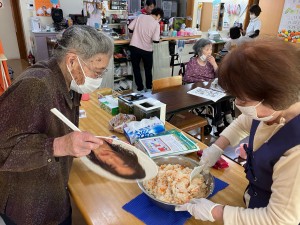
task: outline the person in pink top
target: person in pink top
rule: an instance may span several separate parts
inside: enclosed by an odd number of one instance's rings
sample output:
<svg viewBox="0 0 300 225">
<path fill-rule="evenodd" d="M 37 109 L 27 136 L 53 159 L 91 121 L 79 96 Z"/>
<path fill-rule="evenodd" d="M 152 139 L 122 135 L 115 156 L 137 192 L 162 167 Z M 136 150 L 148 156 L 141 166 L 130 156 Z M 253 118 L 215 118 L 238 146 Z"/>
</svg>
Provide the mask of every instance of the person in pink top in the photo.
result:
<svg viewBox="0 0 300 225">
<path fill-rule="evenodd" d="M 144 89 L 143 81 L 141 76 L 140 67 L 140 61 L 143 60 L 144 67 L 146 80 L 146 89 L 152 89 L 152 77 L 153 55 L 153 43 L 158 43 L 160 39 L 160 27 L 158 22 L 163 18 L 164 14 L 163 10 L 159 8 L 152 9 L 151 15 L 140 15 L 130 23 L 128 27 L 129 31 L 133 33 L 132 38 L 130 44 L 130 48 L 133 71 L 136 85 L 138 91 L 143 91 Z"/>
</svg>

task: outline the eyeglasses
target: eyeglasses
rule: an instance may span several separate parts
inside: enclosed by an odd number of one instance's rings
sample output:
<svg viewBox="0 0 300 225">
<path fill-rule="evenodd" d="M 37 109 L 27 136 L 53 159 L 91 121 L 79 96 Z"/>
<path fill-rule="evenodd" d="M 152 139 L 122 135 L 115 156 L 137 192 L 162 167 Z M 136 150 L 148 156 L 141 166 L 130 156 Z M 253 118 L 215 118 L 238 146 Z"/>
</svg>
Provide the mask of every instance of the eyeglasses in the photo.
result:
<svg viewBox="0 0 300 225">
<path fill-rule="evenodd" d="M 102 76 L 109 70 L 107 69 L 103 69 L 99 72 L 95 72 L 97 71 L 91 69 L 88 65 L 82 58 L 78 57 L 83 62 L 87 68 L 95 74 L 96 78 L 102 78 Z"/>
</svg>

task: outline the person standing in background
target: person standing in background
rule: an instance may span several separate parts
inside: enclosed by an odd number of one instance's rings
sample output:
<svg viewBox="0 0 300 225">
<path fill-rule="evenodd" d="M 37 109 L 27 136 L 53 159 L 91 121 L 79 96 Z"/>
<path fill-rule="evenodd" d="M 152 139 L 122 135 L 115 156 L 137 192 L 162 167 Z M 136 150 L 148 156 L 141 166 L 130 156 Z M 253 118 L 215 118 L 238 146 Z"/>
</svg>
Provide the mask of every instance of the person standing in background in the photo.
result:
<svg viewBox="0 0 300 225">
<path fill-rule="evenodd" d="M 246 30 L 246 32 L 242 30 L 242 34 L 247 37 L 252 38 L 258 37 L 260 32 L 261 26 L 261 20 L 257 17 L 259 16 L 261 12 L 261 7 L 260 9 L 259 5 L 252 5 L 249 10 L 250 14 L 250 21 Z"/>
<path fill-rule="evenodd" d="M 158 43 L 160 39 L 160 26 L 158 22 L 163 18 L 164 14 L 163 10 L 160 8 L 156 8 L 152 10 L 151 15 L 141 15 L 134 19 L 128 26 L 129 32 L 133 33 L 130 44 L 130 48 L 132 64 L 135 81 L 137 87 L 137 91 L 144 91 L 144 86 L 143 81 L 141 75 L 140 66 L 140 62 L 142 58 L 144 66 L 146 81 L 146 89 L 152 89 L 152 77 L 153 55 L 153 43 Z"/>
<path fill-rule="evenodd" d="M 142 9 L 141 10 L 138 14 L 150 15 L 153 9 L 155 8 L 156 4 L 156 0 L 146 0 L 144 8 Z"/>
</svg>

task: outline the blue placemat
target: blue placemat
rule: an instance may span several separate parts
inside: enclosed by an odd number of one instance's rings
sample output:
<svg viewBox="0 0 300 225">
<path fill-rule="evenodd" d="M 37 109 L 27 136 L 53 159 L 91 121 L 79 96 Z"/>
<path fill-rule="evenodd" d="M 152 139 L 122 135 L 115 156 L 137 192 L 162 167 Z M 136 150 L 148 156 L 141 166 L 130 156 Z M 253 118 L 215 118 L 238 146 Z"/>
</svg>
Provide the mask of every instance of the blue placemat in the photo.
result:
<svg viewBox="0 0 300 225">
<path fill-rule="evenodd" d="M 168 211 L 161 208 L 155 205 L 146 194 L 142 193 L 132 200 L 124 205 L 123 209 L 129 212 L 142 221 L 147 225 L 182 225 L 192 216 L 188 212 L 184 211 L 185 212 Z M 215 187 L 213 193 L 208 197 L 211 197 L 221 190 L 227 187 L 228 185 L 227 183 L 217 178 L 213 178 L 215 179 Z"/>
</svg>

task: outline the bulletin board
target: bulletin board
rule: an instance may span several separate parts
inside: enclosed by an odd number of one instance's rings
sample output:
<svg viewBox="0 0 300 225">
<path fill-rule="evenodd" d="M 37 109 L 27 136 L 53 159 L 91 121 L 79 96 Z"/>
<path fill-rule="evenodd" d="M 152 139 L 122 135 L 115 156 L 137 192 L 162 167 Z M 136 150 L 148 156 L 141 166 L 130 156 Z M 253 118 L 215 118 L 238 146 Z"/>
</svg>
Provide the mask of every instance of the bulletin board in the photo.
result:
<svg viewBox="0 0 300 225">
<path fill-rule="evenodd" d="M 287 30 L 296 31 L 300 31 L 300 0 L 285 0 L 285 4 L 284 5 L 281 19 L 278 31 L 282 31 L 283 29 Z"/>
<path fill-rule="evenodd" d="M 35 0 L 35 4 L 36 16 L 51 16 L 51 11 L 52 7 L 54 8 L 59 7 L 59 0 Z"/>
</svg>

